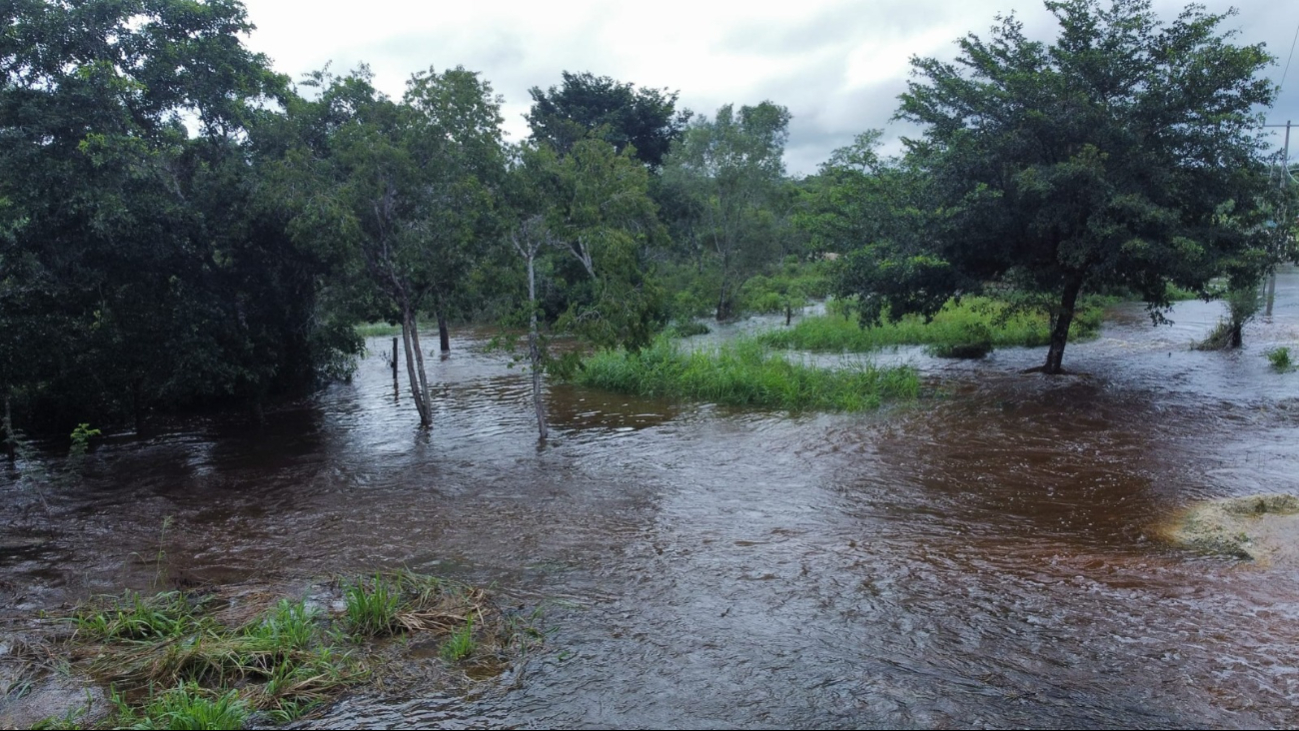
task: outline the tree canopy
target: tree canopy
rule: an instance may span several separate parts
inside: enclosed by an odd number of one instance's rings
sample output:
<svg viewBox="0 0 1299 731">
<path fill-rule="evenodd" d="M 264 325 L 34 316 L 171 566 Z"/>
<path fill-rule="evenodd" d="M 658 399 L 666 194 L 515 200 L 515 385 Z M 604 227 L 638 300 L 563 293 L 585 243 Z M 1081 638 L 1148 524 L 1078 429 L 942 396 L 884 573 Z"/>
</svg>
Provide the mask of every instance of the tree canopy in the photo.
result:
<svg viewBox="0 0 1299 731">
<path fill-rule="evenodd" d="M 1225 17 L 1191 5 L 1169 24 L 1159 21 L 1147 0 L 1067 0 L 1045 3 L 1061 25 L 1058 38 L 1051 44 L 1028 40 L 1014 16 L 1002 17 L 986 39 L 971 34 L 958 41 L 960 52 L 954 63 L 918 57 L 897 117 L 924 125 L 924 138 L 907 141 L 909 160 L 930 178 L 937 235 L 927 242 L 878 244 L 868 257 L 859 257 L 850 288 L 862 296 L 868 318 L 919 311 L 930 315 L 949 297 L 995 284 L 1053 295 L 1055 323 L 1045 371 L 1058 373 L 1077 297 L 1084 290 L 1117 285 L 1137 293 L 1156 309 L 1167 305 L 1167 282 L 1200 292 L 1211 278 L 1243 263 L 1259 244 L 1255 212 L 1263 179 L 1257 108 L 1271 102 L 1275 89 L 1260 73 L 1272 60 L 1260 45 L 1233 45 L 1233 32 L 1222 28 Z"/>
<path fill-rule="evenodd" d="M 629 146 L 635 149 L 635 157 L 654 170 L 660 167 L 674 140 L 678 138 L 691 116 L 691 111 L 676 109 L 678 94 L 664 89 L 636 88 L 633 84 L 619 82 L 609 77 L 598 77 L 588 72 L 577 74 L 563 71 L 563 85 L 543 91 L 539 86 L 529 90 L 534 105 L 526 115 L 534 140 L 548 143 L 561 153 L 566 153 L 581 139 L 593 134 L 614 145 L 618 152 Z"/>
</svg>

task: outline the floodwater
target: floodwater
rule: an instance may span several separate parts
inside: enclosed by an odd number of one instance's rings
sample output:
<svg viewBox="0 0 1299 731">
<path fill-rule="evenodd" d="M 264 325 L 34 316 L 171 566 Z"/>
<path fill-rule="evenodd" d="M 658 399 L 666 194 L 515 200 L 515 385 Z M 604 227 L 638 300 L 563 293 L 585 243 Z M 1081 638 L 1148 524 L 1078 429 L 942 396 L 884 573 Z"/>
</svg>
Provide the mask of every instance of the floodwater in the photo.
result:
<svg viewBox="0 0 1299 731">
<path fill-rule="evenodd" d="M 883 354 L 877 360 L 915 362 L 932 394 L 916 406 L 863 415 L 788 414 L 672 404 L 559 386 L 548 392 L 554 438 L 542 449 L 535 442 L 526 375 L 471 336 L 454 340 L 451 359 L 431 362 L 436 426 L 425 435 L 378 352 L 363 360 L 354 381 L 272 414 L 259 430 L 232 416 L 178 423 L 153 438 L 113 437 L 88 457 L 85 484 L 44 487 L 0 475 L 0 606 L 27 612 L 127 585 L 146 587 L 159 573 L 187 585 L 255 581 L 292 587 L 322 576 L 404 566 L 492 585 L 513 604 L 543 608 L 547 643 L 524 667 L 461 698 L 438 692 L 351 696 L 314 723 L 321 727 L 1115 727 L 1270 727 L 1299 725 L 1299 565 L 1256 566 L 1165 546 L 1154 528 L 1177 509 L 1197 500 L 1262 492 L 1299 493 L 1299 375 L 1271 372 L 1262 352 L 1274 344 L 1299 345 L 1299 274 L 1282 275 L 1274 318 L 1248 326 L 1243 352 L 1191 352 L 1222 314 L 1220 303 L 1183 302 L 1170 314 L 1176 324 L 1153 329 L 1140 306 L 1119 307 L 1097 341 L 1069 346 L 1066 378 L 1022 374 L 1045 357 L 1044 350 L 1003 350 L 980 362 L 936 361 L 911 348 Z"/>
</svg>

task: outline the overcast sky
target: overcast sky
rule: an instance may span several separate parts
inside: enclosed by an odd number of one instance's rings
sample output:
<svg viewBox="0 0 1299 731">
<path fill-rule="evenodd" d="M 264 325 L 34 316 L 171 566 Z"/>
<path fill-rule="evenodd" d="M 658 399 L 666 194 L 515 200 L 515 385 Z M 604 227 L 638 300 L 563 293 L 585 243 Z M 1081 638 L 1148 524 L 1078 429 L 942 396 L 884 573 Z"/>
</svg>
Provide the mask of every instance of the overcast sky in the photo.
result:
<svg viewBox="0 0 1299 731">
<path fill-rule="evenodd" d="M 744 3 L 664 0 L 653 4 L 574 0 L 560 2 L 356 0 L 244 0 L 256 29 L 248 45 L 272 58 L 275 69 L 296 78 L 331 61 L 333 71 L 346 71 L 361 62 L 370 64 L 380 89 L 399 97 L 410 74 L 432 66 L 439 70 L 459 65 L 480 72 L 504 98 L 505 132 L 515 140 L 527 135 L 528 88 L 558 85 L 561 71 L 589 72 L 642 86 L 680 91 L 679 105 L 711 115 L 722 103 L 754 104 L 767 99 L 788 107 L 793 116 L 786 160 L 790 174 L 810 174 L 835 149 L 870 127 L 885 129 L 886 151 L 898 151 L 897 135 L 908 132 L 904 124 L 890 121 L 907 78 L 911 55 L 953 58 L 956 39 L 971 31 L 984 37 L 999 13 L 1015 12 L 1032 38 L 1054 38 L 1057 25 L 1040 0 L 753 0 Z M 1262 42 L 1278 60 L 1268 74 L 1279 83 L 1299 24 L 1299 1 L 1241 0 L 1240 13 L 1226 22 L 1242 45 Z M 1276 106 L 1267 113 L 1269 122 L 1299 121 L 1299 62 L 1294 61 Z M 1156 13 L 1171 21 L 1186 3 L 1155 0 Z M 1221 13 L 1233 4 L 1224 0 L 1205 0 L 1208 10 Z M 1291 157 L 1299 156 L 1299 131 L 1292 142 Z"/>
</svg>

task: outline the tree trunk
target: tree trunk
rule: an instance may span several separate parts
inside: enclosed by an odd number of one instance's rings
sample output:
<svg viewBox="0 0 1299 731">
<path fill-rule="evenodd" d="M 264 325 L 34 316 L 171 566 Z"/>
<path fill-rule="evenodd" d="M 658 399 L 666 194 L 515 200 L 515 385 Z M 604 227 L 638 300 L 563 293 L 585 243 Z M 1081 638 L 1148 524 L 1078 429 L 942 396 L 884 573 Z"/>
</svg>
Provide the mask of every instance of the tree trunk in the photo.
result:
<svg viewBox="0 0 1299 731">
<path fill-rule="evenodd" d="M 1266 292 L 1265 315 L 1266 318 L 1271 318 L 1273 314 L 1275 296 L 1276 280 L 1275 266 L 1269 274 Z"/>
<path fill-rule="evenodd" d="M 1243 322 L 1233 322 L 1231 329 L 1230 347 L 1237 350 L 1243 346 Z"/>
<path fill-rule="evenodd" d="M 450 352 L 449 332 L 444 311 L 439 309 L 437 313 L 437 320 L 439 332 L 440 354 L 445 358 Z"/>
<path fill-rule="evenodd" d="M 143 436 L 144 430 L 145 413 L 142 382 L 139 378 L 132 380 L 132 405 L 134 425 L 135 432 L 137 437 Z"/>
<path fill-rule="evenodd" d="M 529 353 L 532 382 L 532 389 L 534 408 L 537 420 L 540 440 L 544 442 L 547 438 L 548 434 L 544 404 L 541 393 L 542 387 L 541 357 L 539 343 L 538 319 L 536 305 L 534 256 L 529 255 L 527 259 L 530 313 L 529 346 Z"/>
<path fill-rule="evenodd" d="M 425 398 L 425 393 L 420 386 L 421 380 L 416 373 L 417 365 L 415 356 L 412 351 L 418 353 L 418 338 L 413 338 L 415 327 L 415 318 L 408 308 L 403 307 L 402 330 L 403 345 L 405 352 L 408 378 L 410 385 L 412 396 L 419 414 L 421 428 L 428 428 L 431 424 L 431 419 L 429 406 Z M 422 371 L 423 363 L 421 357 L 417 367 Z"/>
<path fill-rule="evenodd" d="M 4 409 L 3 422 L 0 427 L 3 427 L 4 435 L 3 445 L 8 460 L 11 464 L 16 461 L 17 447 L 17 440 L 14 434 L 13 429 L 11 407 L 11 397 L 7 393 L 4 400 Z"/>
<path fill-rule="evenodd" d="M 1080 275 L 1068 281 L 1062 294 L 1060 309 L 1055 319 L 1051 333 L 1049 349 L 1046 362 L 1043 368 L 1043 372 L 1049 375 L 1057 375 L 1063 373 L 1062 361 L 1071 323 L 1075 313 L 1075 306 L 1083 281 Z"/>
</svg>

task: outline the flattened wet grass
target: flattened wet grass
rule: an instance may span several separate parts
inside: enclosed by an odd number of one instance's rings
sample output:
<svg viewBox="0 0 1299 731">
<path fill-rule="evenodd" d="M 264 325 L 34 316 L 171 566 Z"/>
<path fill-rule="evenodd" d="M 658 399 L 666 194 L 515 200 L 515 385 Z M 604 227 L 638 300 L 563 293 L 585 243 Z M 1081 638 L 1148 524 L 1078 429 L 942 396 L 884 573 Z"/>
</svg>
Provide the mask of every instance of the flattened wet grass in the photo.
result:
<svg viewBox="0 0 1299 731">
<path fill-rule="evenodd" d="M 500 672 L 542 637 L 527 620 L 512 615 L 481 589 L 441 578 L 402 571 L 331 581 L 317 597 L 273 599 L 257 594 L 258 609 L 231 609 L 239 599 L 224 594 L 171 591 L 150 595 L 134 593 L 99 597 L 48 624 L 74 630 L 54 643 L 70 660 L 70 669 L 110 688 L 110 713 L 97 721 L 103 727 L 158 728 L 238 728 L 248 724 L 288 724 L 327 704 L 346 689 L 380 681 L 390 666 L 401 665 L 408 643 L 386 640 L 420 635 L 420 642 L 440 643 L 446 670 L 463 678 L 491 676 Z M 247 618 L 239 623 L 226 623 L 231 615 Z"/>
</svg>

